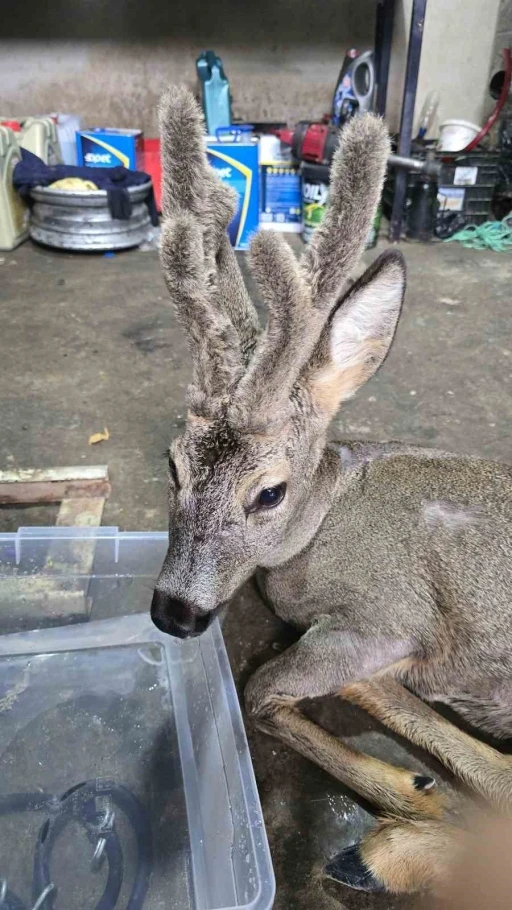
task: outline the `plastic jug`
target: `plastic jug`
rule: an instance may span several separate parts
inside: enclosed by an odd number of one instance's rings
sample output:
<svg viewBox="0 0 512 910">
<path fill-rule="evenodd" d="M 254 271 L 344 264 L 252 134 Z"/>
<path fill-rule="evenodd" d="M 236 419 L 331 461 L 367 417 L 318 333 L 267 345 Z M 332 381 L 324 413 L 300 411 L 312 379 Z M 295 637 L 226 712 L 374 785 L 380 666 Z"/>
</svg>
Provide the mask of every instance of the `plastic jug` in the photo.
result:
<svg viewBox="0 0 512 910">
<path fill-rule="evenodd" d="M 76 134 L 81 128 L 81 118 L 73 114 L 60 113 L 50 114 L 51 119 L 56 123 L 56 127 L 63 163 L 71 165 L 77 165 L 77 157 Z"/>
<path fill-rule="evenodd" d="M 22 128 L 22 123 L 23 121 L 17 118 L 8 118 L 0 117 L 0 126 L 8 127 L 10 129 L 14 132 L 17 142 L 21 136 Z"/>
<path fill-rule="evenodd" d="M 373 50 L 360 53 L 355 49 L 351 49 L 347 53 L 337 81 L 332 104 L 332 122 L 337 126 L 341 126 L 354 115 L 366 112 L 372 109 L 376 82 Z"/>
<path fill-rule="evenodd" d="M 29 117 L 24 122 L 21 137 L 19 141 L 20 146 L 26 149 L 39 157 L 49 166 L 62 163 L 62 157 L 56 123 L 49 117 Z"/>
<path fill-rule="evenodd" d="M 221 59 L 213 51 L 209 50 L 200 54 L 196 61 L 196 67 L 202 90 L 202 101 L 208 135 L 215 136 L 217 129 L 231 125 L 231 115 L 229 83 L 225 75 Z"/>
<path fill-rule="evenodd" d="M 0 126 L 0 250 L 12 250 L 28 236 L 28 210 L 13 186 L 12 175 L 15 166 L 21 158 L 20 151 L 14 131 L 7 127 Z"/>
</svg>

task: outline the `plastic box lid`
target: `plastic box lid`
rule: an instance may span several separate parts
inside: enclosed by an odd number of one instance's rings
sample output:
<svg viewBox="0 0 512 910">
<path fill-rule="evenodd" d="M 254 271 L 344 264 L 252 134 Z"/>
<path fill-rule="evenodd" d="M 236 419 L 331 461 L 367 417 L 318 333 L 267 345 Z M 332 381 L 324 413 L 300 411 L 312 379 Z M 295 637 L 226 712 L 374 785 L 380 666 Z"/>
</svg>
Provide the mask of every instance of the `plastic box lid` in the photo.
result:
<svg viewBox="0 0 512 910">
<path fill-rule="evenodd" d="M 97 907 L 155 910 L 214 910 L 244 908 L 263 910 L 272 906 L 275 886 L 262 815 L 238 701 L 218 622 L 200 638 L 181 642 L 159 633 L 147 614 L 151 588 L 167 549 L 166 533 L 120 533 L 114 528 L 31 528 L 0 536 L 0 633 L 0 664 L 0 895 L 5 894 L 6 910 Z"/>
</svg>

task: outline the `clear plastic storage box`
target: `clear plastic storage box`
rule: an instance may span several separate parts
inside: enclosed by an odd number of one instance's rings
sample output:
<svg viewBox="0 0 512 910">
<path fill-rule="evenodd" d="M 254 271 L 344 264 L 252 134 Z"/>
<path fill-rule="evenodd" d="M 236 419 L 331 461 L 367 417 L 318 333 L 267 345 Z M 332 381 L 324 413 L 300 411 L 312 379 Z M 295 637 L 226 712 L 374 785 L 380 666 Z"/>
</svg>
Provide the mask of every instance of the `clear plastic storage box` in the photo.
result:
<svg viewBox="0 0 512 910">
<path fill-rule="evenodd" d="M 163 533 L 120 533 L 114 528 L 73 529 L 59 528 L 28 528 L 0 536 L 0 900 L 1 910 L 84 910 L 89 907 L 98 910 L 214 910 L 242 908 L 265 910 L 273 904 L 274 880 L 262 815 L 237 696 L 218 623 L 200 638 L 181 642 L 161 634 L 152 624 L 148 612 L 152 586 L 164 559 L 167 540 Z"/>
</svg>

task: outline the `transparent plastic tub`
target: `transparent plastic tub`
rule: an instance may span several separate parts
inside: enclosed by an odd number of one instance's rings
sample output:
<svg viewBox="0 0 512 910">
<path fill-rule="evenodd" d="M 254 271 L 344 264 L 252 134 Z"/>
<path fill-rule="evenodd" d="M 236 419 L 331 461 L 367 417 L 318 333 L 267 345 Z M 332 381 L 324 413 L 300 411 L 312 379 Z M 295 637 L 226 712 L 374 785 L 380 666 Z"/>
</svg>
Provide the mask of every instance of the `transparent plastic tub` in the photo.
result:
<svg viewBox="0 0 512 910">
<path fill-rule="evenodd" d="M 74 910 L 128 908 L 132 910 L 214 910 L 242 908 L 265 910 L 273 905 L 274 879 L 262 815 L 238 701 L 218 622 L 200 638 L 183 643 L 163 635 L 151 623 L 147 612 L 153 584 L 166 551 L 165 533 L 120 533 L 115 529 L 31 528 L 0 536 L 0 763 L 0 895 L 2 909 Z"/>
</svg>

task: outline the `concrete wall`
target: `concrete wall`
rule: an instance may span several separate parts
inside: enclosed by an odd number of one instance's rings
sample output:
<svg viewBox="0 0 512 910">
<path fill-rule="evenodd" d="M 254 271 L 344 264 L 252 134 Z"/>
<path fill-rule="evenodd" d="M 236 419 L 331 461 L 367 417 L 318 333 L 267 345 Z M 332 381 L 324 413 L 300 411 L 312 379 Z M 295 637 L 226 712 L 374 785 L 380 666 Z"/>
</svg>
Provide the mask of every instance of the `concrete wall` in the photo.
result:
<svg viewBox="0 0 512 910">
<path fill-rule="evenodd" d="M 156 135 L 156 102 L 163 87 L 171 81 L 187 82 L 195 89 L 195 60 L 199 51 L 210 45 L 200 40 L 177 43 L 169 39 L 150 42 L 103 42 L 97 41 L 36 43 L 12 42 L 7 52 L 0 50 L 0 108 L 2 112 L 59 110 L 81 113 L 85 125 L 142 126 L 147 135 Z M 248 120 L 278 120 L 292 123 L 299 119 L 316 118 L 330 108 L 334 86 L 341 66 L 344 43 L 339 46 L 273 44 L 267 45 L 230 46 L 218 40 L 210 44 L 222 58 L 232 91 L 234 114 Z M 365 40 L 360 32 L 358 41 Z"/>
<path fill-rule="evenodd" d="M 53 2 L 48 10 L 39 0 L 30 0 L 23 4 L 12 4 L 3 15 L 0 49 L 0 111 L 2 115 L 60 110 L 80 113 L 86 125 L 142 126 L 148 136 L 156 133 L 155 103 L 164 83 L 179 80 L 195 85 L 195 59 L 199 50 L 212 46 L 223 58 L 232 89 L 235 114 L 249 120 L 277 119 L 289 121 L 320 116 L 330 105 L 334 84 L 346 49 L 351 46 L 366 48 L 373 44 L 375 0 L 220 0 L 190 0 L 180 6 L 158 0 L 78 0 L 74 3 Z M 418 114 L 427 90 L 436 89 L 440 96 L 439 120 L 456 117 L 482 122 L 500 0 L 429 0 L 417 106 Z M 397 0 L 392 70 L 389 97 L 389 118 L 392 129 L 398 126 L 412 0 Z M 510 0 L 501 3 L 510 9 Z"/>
<path fill-rule="evenodd" d="M 416 109 L 416 127 L 425 97 L 431 91 L 435 91 L 440 99 L 437 116 L 429 135 L 437 137 L 439 124 L 450 118 L 464 119 L 481 125 L 487 106 L 489 74 L 494 45 L 500 0 L 428 0 L 424 29 L 423 48 L 420 68 Z M 399 110 L 412 0 L 400 0 L 396 14 L 390 84 L 389 109 L 395 119 Z"/>
<path fill-rule="evenodd" d="M 141 125 L 149 136 L 156 131 L 155 105 L 163 86 L 171 80 L 195 84 L 195 59 L 200 50 L 213 47 L 223 59 L 232 90 L 235 113 L 247 119 L 277 119 L 293 122 L 301 118 L 317 117 L 330 108 L 334 86 L 346 48 L 355 45 L 365 49 L 373 45 L 375 0 L 214 0 L 187 0 L 179 5 L 159 0 L 76 0 L 75 4 L 62 2 L 60 16 L 54 7 L 44 12 L 40 1 L 30 0 L 34 7 L 34 19 L 21 14 L 14 3 L 2 22 L 2 34 L 11 38 L 0 45 L 0 109 L 11 112 L 30 110 L 70 110 L 82 113 L 86 124 Z M 31 22 L 29 36 L 21 18 Z"/>
<path fill-rule="evenodd" d="M 506 47 L 512 47 L 512 0 L 501 0 L 500 5 L 492 59 L 491 68 L 491 75 L 498 71 L 503 69 L 503 62 L 502 49 Z M 509 117 L 512 113 L 512 94 L 509 94 L 508 102 L 506 110 Z M 494 101 L 489 101 L 487 105 L 489 109 L 494 105 Z"/>
</svg>

